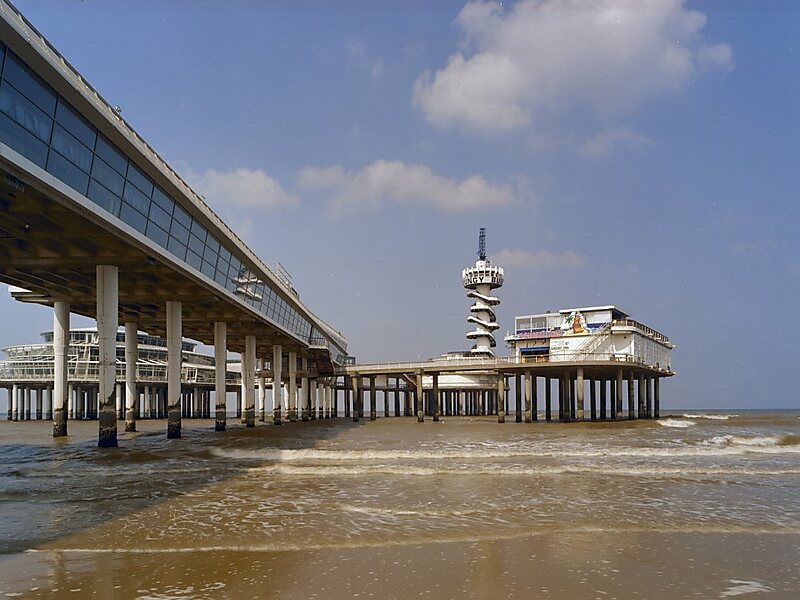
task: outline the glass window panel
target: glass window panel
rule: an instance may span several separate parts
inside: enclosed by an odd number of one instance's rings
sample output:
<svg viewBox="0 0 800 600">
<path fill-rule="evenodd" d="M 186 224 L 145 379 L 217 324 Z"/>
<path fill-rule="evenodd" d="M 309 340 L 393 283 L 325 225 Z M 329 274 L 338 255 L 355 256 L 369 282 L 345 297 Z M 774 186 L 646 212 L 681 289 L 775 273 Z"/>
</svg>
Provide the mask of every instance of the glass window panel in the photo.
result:
<svg viewBox="0 0 800 600">
<path fill-rule="evenodd" d="M 44 169 L 47 159 L 48 150 L 47 145 L 10 118 L 4 114 L 0 113 L 0 141 L 9 146 L 22 155 L 40 167 Z"/>
<path fill-rule="evenodd" d="M 95 129 L 82 117 L 62 98 L 60 98 L 56 110 L 56 121 L 80 141 L 90 149 L 94 150 L 97 133 Z"/>
<path fill-rule="evenodd" d="M 56 125 L 52 135 L 51 147 L 55 148 L 60 154 L 87 173 L 91 172 L 93 153 L 69 133 L 60 126 Z"/>
<path fill-rule="evenodd" d="M 151 221 L 147 226 L 146 235 L 152 240 L 162 247 L 166 248 L 168 243 L 169 237 L 166 231 L 156 225 Z"/>
<path fill-rule="evenodd" d="M 228 290 L 234 292 L 237 286 L 233 276 L 229 273 L 225 285 Z"/>
<path fill-rule="evenodd" d="M 128 182 L 125 187 L 123 198 L 126 202 L 133 206 L 144 215 L 148 214 L 150 203 L 150 199 L 135 187 Z"/>
<path fill-rule="evenodd" d="M 152 181 L 134 164 L 132 162 L 129 164 L 127 176 L 128 181 L 132 183 L 149 198 L 152 194 L 154 186 Z"/>
<path fill-rule="evenodd" d="M 98 137 L 95 150 L 96 154 L 102 158 L 113 168 L 123 176 L 126 174 L 128 162 L 127 158 L 109 141 L 101 134 Z"/>
<path fill-rule="evenodd" d="M 206 245 L 205 251 L 203 255 L 204 260 L 211 263 L 211 264 L 216 265 L 217 261 L 217 254 L 210 248 Z"/>
<path fill-rule="evenodd" d="M 178 223 L 173 220 L 172 227 L 170 231 L 171 237 L 174 237 L 184 245 L 188 244 L 189 235 L 189 231 Z"/>
<path fill-rule="evenodd" d="M 159 188 L 155 186 L 152 196 L 153 201 L 167 213 L 171 216 L 175 205 L 174 201 L 168 196 Z"/>
<path fill-rule="evenodd" d="M 217 283 L 222 286 L 225 287 L 226 284 L 227 274 L 226 272 L 220 269 L 217 269 L 216 273 L 214 278 Z"/>
<path fill-rule="evenodd" d="M 190 249 L 187 253 L 186 260 L 191 266 L 195 268 L 199 271 L 202 265 L 202 258 Z"/>
<path fill-rule="evenodd" d="M 92 179 L 89 185 L 88 197 L 99 206 L 103 208 L 115 216 L 118 216 L 121 204 L 121 200 L 110 191 Z"/>
<path fill-rule="evenodd" d="M 185 258 L 186 252 L 186 246 L 181 243 L 175 237 L 170 237 L 167 248 L 171 252 L 177 256 L 182 260 L 186 259 Z"/>
<path fill-rule="evenodd" d="M 52 126 L 52 119 L 26 98 L 7 83 L 1 83 L 0 88 L 0 109 L 13 119 L 45 142 L 49 143 Z"/>
<path fill-rule="evenodd" d="M 202 256 L 204 249 L 205 245 L 203 241 L 202 241 L 193 234 L 190 236 L 188 244 L 190 249 Z"/>
<path fill-rule="evenodd" d="M 231 254 L 229 250 L 223 245 L 220 250 L 220 255 L 224 261 L 229 263 L 231 259 Z"/>
<path fill-rule="evenodd" d="M 57 178 L 65 183 L 83 195 L 87 194 L 89 177 L 82 171 L 55 151 L 51 150 L 49 156 L 46 170 Z"/>
<path fill-rule="evenodd" d="M 125 202 L 123 202 L 120 213 L 120 218 L 127 223 L 139 231 L 145 234 L 147 223 L 147 219 L 138 211 Z"/>
<path fill-rule="evenodd" d="M 209 278 L 213 278 L 215 273 L 215 267 L 209 263 L 205 261 L 203 261 L 202 269 L 202 273 L 209 277 Z"/>
<path fill-rule="evenodd" d="M 215 239 L 213 235 L 209 234 L 206 241 L 206 247 L 216 254 L 220 253 L 219 252 L 220 246 L 219 242 Z"/>
<path fill-rule="evenodd" d="M 191 228 L 192 220 L 191 216 L 186 212 L 183 208 L 176 204 L 175 209 L 173 215 L 176 220 L 180 223 L 188 230 Z"/>
<path fill-rule="evenodd" d="M 125 180 L 123 176 L 113 169 L 103 160 L 96 156 L 92 165 L 92 177 L 118 196 L 122 196 L 124 188 Z"/>
<path fill-rule="evenodd" d="M 207 231 L 204 226 L 197 221 L 198 220 L 193 220 L 191 228 L 191 232 L 201 239 L 201 240 L 205 241 L 206 237 Z"/>
<path fill-rule="evenodd" d="M 168 231 L 172 220 L 170 216 L 158 206 L 155 204 L 151 204 L 149 216 L 149 219 L 166 231 Z"/>
<path fill-rule="evenodd" d="M 50 116 L 54 114 L 56 102 L 56 93 L 34 73 L 13 53 L 8 53 L 4 66 L 4 78 Z"/>
</svg>

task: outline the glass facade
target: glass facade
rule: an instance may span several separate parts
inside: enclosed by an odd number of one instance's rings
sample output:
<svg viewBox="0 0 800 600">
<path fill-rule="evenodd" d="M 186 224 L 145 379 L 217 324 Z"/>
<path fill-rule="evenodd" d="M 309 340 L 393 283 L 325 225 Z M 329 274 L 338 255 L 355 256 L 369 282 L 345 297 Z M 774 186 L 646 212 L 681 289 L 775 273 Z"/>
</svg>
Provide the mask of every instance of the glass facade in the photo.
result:
<svg viewBox="0 0 800 600">
<path fill-rule="evenodd" d="M 309 342 L 320 334 L 312 332 L 312 323 L 284 300 L 246 266 L 236 252 L 228 248 L 146 175 L 140 167 L 86 121 L 69 103 L 42 80 L 9 49 L 0 42 L 0 142 L 4 143 L 73 189 L 212 280 L 276 323 Z M 334 357 L 342 353 L 342 349 L 324 339 Z"/>
</svg>

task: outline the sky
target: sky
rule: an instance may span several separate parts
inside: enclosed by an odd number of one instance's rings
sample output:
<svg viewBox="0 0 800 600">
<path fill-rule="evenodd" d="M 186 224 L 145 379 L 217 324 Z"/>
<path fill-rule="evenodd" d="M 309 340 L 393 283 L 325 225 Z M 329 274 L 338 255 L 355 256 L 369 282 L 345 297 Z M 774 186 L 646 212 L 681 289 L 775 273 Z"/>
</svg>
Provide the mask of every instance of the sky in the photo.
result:
<svg viewBox="0 0 800 600">
<path fill-rule="evenodd" d="M 571 0 L 471 1 L 182 1 L 16 0 L 16 6 L 132 125 L 208 202 L 263 260 L 283 264 L 305 304 L 348 338 L 350 352 L 361 362 L 423 359 L 467 347 L 469 303 L 461 286 L 461 269 L 476 261 L 478 228 L 486 226 L 488 255 L 506 271 L 498 315 L 501 336 L 513 327 L 513 316 L 569 307 L 613 304 L 673 339 L 673 378 L 662 385 L 662 405 L 668 408 L 796 408 L 800 405 L 793 376 L 800 356 L 797 306 L 800 293 L 800 184 L 800 3 L 792 1 Z M 53 324 L 50 309 L 17 304 L 0 292 L 0 346 L 33 341 Z"/>
</svg>

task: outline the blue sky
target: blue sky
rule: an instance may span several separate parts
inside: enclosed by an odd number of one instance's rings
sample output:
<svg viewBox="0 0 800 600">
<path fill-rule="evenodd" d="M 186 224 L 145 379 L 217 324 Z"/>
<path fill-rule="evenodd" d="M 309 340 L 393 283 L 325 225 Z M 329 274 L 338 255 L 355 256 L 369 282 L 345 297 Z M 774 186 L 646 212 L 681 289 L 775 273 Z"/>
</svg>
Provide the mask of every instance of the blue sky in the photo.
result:
<svg viewBox="0 0 800 600">
<path fill-rule="evenodd" d="M 502 332 L 513 327 L 513 315 L 611 302 L 674 339 L 673 367 L 680 374 L 663 387 L 667 407 L 798 407 L 796 384 L 790 377 L 799 358 L 797 314 L 800 272 L 797 234 L 800 133 L 800 4 L 793 2 L 566 2 L 290 2 L 100 2 L 96 0 L 50 2 L 16 1 L 18 8 L 202 195 L 266 262 L 281 261 L 306 304 L 349 337 L 350 351 L 363 361 L 415 359 L 464 348 L 468 302 L 460 285 L 460 269 L 474 261 L 478 227 L 486 226 L 489 252 L 507 270 L 499 316 Z M 31 341 L 52 324 L 49 310 L 19 305 L 1 294 L 2 345 Z"/>
</svg>

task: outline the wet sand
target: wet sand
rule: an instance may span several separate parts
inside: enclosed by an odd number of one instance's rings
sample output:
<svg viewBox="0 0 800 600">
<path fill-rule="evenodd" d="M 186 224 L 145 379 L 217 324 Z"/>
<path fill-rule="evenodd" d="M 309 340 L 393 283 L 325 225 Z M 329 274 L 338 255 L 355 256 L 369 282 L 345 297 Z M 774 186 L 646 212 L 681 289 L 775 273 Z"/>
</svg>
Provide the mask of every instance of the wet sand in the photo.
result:
<svg viewBox="0 0 800 600">
<path fill-rule="evenodd" d="M 800 461 L 797 414 L 719 419 L 674 419 L 672 426 L 654 423 L 498 425 L 487 419 L 448 419 L 445 423 L 416 425 L 412 419 L 389 419 L 356 424 L 341 420 L 244 430 L 236 423 L 226 434 L 214 435 L 211 421 L 186 421 L 183 441 L 166 441 L 162 422 L 140 422 L 141 434 L 120 434 L 121 448 L 111 452 L 94 449 L 97 423 L 70 423 L 72 436 L 65 443 L 47 439 L 47 423 L 0 424 L 2 438 L 0 594 L 22 597 L 207 598 L 660 598 L 800 597 Z"/>
</svg>

